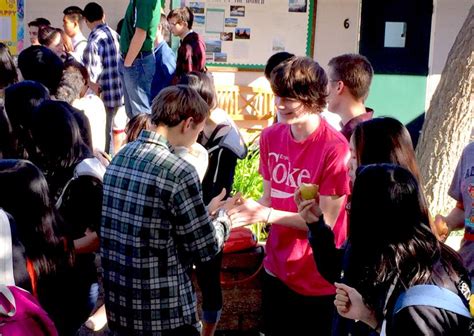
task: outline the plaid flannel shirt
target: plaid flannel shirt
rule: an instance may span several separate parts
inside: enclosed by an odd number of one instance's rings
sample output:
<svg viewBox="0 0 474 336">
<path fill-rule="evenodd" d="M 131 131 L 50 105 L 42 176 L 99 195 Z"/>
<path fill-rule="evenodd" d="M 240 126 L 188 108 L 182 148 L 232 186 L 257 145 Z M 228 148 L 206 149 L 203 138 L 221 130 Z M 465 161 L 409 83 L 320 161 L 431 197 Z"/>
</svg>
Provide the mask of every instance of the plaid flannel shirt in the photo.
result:
<svg viewBox="0 0 474 336">
<path fill-rule="evenodd" d="M 110 330 L 118 335 L 160 335 L 162 331 L 176 328 L 185 324 L 197 326 L 195 295 L 190 278 L 190 270 L 194 260 L 205 261 L 211 259 L 220 249 L 231 225 L 226 217 L 211 221 L 201 196 L 201 189 L 197 173 L 191 165 L 171 152 L 165 138 L 154 132 L 142 131 L 137 141 L 130 143 L 117 154 L 107 169 L 104 179 L 104 189 L 101 232 L 101 252 L 104 275 L 105 300 Z"/>
<path fill-rule="evenodd" d="M 89 36 L 86 48 L 83 57 L 84 64 L 89 73 L 91 81 L 100 85 L 102 92 L 102 99 L 106 108 L 115 108 L 123 105 L 123 94 L 119 71 L 119 62 L 120 58 L 119 47 L 119 35 L 106 24 L 100 24 L 93 29 Z"/>
</svg>

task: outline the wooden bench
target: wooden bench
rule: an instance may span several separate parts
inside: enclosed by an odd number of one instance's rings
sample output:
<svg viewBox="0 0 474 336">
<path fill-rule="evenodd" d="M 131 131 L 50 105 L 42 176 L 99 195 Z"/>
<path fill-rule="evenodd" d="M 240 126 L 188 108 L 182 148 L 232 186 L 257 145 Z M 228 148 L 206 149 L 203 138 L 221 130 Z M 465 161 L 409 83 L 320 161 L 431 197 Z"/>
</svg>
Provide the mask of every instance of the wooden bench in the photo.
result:
<svg viewBox="0 0 474 336">
<path fill-rule="evenodd" d="M 271 90 L 265 88 L 234 85 L 222 85 L 216 86 L 216 90 L 218 99 L 218 106 L 224 110 L 235 120 L 267 120 L 273 117 L 275 112 L 274 105 L 274 96 Z"/>
</svg>

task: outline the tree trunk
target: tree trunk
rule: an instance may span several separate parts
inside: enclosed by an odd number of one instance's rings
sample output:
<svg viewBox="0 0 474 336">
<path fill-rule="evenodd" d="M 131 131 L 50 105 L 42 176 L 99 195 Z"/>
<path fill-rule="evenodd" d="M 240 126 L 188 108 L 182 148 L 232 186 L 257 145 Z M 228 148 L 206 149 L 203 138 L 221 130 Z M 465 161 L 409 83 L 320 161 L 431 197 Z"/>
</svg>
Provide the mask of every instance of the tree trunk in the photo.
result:
<svg viewBox="0 0 474 336">
<path fill-rule="evenodd" d="M 466 19 L 458 34 L 456 39 L 450 51 L 437 88 L 434 94 L 424 123 L 420 140 L 417 147 L 417 159 L 420 167 L 425 194 L 429 205 L 430 214 L 434 215 L 438 213 L 447 214 L 453 206 L 453 201 L 447 194 L 455 169 L 456 165 L 464 147 L 468 144 L 474 124 L 473 111 L 474 102 L 473 85 L 474 75 L 473 62 L 474 54 L 473 50 L 474 6 L 472 6 Z"/>
</svg>

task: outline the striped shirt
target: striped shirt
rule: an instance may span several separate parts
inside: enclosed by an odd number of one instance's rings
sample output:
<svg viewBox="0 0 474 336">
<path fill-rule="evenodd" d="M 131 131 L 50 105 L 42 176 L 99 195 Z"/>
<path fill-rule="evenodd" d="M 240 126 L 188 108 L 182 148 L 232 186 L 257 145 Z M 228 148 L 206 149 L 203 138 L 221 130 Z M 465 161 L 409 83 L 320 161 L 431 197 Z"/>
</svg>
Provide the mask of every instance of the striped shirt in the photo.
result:
<svg viewBox="0 0 474 336">
<path fill-rule="evenodd" d="M 93 29 L 89 35 L 86 48 L 83 57 L 84 64 L 88 71 L 92 82 L 99 84 L 102 91 L 102 99 L 106 108 L 115 108 L 123 105 L 123 93 L 119 73 L 119 62 L 120 58 L 119 47 L 119 35 L 106 24 L 100 24 Z"/>
<path fill-rule="evenodd" d="M 127 145 L 114 157 L 105 174 L 101 232 L 101 251 L 104 280 L 105 299 L 109 326 L 112 332 L 119 335 L 160 335 L 163 330 L 170 330 L 186 324 L 197 326 L 196 301 L 190 278 L 190 269 L 194 261 L 207 261 L 219 251 L 230 225 L 227 217 L 211 221 L 201 196 L 201 188 L 195 168 L 174 154 L 165 138 L 154 132 L 142 131 L 138 139 Z"/>
</svg>

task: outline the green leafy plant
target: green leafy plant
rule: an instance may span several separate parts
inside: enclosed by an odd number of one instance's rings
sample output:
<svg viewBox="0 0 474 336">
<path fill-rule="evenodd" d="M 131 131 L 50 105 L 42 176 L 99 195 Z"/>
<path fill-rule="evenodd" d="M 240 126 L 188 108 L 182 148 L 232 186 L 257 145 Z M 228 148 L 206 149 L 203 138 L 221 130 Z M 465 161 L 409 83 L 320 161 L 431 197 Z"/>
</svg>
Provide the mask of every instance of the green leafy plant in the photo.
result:
<svg viewBox="0 0 474 336">
<path fill-rule="evenodd" d="M 243 159 L 238 161 L 235 171 L 233 187 L 233 193 L 240 192 L 245 199 L 250 198 L 257 200 L 263 195 L 263 180 L 258 171 L 259 165 L 260 154 L 257 138 L 256 136 L 248 145 L 248 155 Z M 251 226 L 252 231 L 257 235 L 258 241 L 265 240 L 268 234 L 265 228 L 265 223 L 256 223 Z"/>
</svg>

